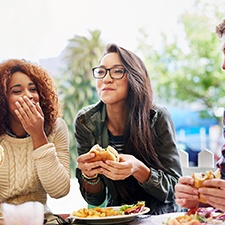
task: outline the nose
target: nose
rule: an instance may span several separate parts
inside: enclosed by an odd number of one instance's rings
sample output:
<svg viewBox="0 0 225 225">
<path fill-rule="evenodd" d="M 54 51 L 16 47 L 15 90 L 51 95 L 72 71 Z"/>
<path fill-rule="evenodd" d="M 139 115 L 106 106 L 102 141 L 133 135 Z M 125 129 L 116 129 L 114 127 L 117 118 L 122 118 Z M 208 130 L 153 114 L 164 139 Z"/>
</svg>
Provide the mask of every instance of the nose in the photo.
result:
<svg viewBox="0 0 225 225">
<path fill-rule="evenodd" d="M 109 82 L 113 80 L 110 75 L 110 71 L 108 70 L 107 69 L 105 77 L 103 79 L 104 82 Z"/>
<path fill-rule="evenodd" d="M 33 95 L 31 94 L 29 90 L 26 90 L 24 95 L 26 95 L 31 101 L 33 99 Z"/>
</svg>

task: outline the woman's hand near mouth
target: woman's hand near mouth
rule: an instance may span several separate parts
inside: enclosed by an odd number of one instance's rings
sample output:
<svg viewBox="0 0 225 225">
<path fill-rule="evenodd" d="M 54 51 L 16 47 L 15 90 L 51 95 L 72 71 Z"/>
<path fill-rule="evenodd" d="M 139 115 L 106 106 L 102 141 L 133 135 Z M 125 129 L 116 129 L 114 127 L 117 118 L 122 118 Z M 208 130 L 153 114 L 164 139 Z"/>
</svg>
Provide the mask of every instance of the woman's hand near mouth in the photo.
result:
<svg viewBox="0 0 225 225">
<path fill-rule="evenodd" d="M 44 131 L 44 115 L 40 106 L 38 102 L 36 104 L 26 96 L 25 96 L 16 102 L 17 110 L 16 108 L 15 112 L 21 123 L 25 131 L 31 136 L 33 140 L 34 148 L 36 148 L 42 145 L 47 143 L 47 138 Z"/>
</svg>

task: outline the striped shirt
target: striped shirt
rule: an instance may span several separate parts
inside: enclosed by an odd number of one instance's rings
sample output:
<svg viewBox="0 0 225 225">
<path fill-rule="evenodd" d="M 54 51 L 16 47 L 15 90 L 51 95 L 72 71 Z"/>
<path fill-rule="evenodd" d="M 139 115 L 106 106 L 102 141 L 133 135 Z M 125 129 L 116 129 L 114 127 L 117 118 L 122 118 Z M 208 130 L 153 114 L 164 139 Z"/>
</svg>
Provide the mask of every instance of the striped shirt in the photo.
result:
<svg viewBox="0 0 225 225">
<path fill-rule="evenodd" d="M 124 149 L 124 137 L 122 136 L 113 136 L 109 130 L 108 129 L 109 141 L 110 145 L 114 148 L 120 153 L 122 153 Z"/>
</svg>

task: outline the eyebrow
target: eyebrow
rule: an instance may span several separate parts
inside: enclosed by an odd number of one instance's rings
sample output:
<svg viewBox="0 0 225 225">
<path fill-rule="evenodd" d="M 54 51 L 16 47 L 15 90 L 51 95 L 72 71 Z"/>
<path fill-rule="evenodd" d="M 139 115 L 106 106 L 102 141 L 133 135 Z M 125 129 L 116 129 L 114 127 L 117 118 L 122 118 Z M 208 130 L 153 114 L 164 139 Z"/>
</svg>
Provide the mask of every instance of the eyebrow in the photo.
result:
<svg viewBox="0 0 225 225">
<path fill-rule="evenodd" d="M 119 66 L 123 67 L 123 65 L 121 64 L 116 64 L 111 67 L 111 68 Z M 107 66 L 102 65 L 98 66 L 101 67 L 107 68 L 105 67 Z"/>
<path fill-rule="evenodd" d="M 21 87 L 23 85 L 19 84 L 16 84 L 11 87 L 10 87 L 9 91 L 10 90 L 16 87 Z M 30 83 L 29 82 L 28 86 L 36 85 L 33 83 L 34 82 Z"/>
</svg>

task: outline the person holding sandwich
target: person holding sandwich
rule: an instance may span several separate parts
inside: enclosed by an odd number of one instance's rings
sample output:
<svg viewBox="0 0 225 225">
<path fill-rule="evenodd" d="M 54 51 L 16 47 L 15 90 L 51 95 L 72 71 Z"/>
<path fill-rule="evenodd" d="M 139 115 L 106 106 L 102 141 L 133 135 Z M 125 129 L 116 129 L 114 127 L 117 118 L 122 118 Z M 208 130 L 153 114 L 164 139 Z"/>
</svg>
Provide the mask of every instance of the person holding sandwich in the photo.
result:
<svg viewBox="0 0 225 225">
<path fill-rule="evenodd" d="M 217 163 L 218 168 L 220 168 L 221 179 L 216 178 L 212 179 L 208 179 L 203 182 L 200 188 L 195 188 L 194 185 L 195 181 L 194 177 L 185 176 L 180 178 L 177 185 L 175 187 L 176 192 L 175 193 L 176 199 L 176 203 L 182 207 L 189 209 L 194 208 L 201 206 L 212 206 L 220 210 L 225 212 L 225 145 L 223 145 L 222 150 L 222 155 L 220 159 Z M 216 27 L 216 33 L 222 42 L 222 48 L 221 48 L 223 56 L 222 69 L 225 70 L 225 17 Z M 201 197 L 203 197 L 205 201 L 200 201 Z M 225 133 L 224 136 L 225 138 Z"/>
<path fill-rule="evenodd" d="M 180 207 L 175 202 L 174 187 L 181 175 L 181 168 L 178 151 L 176 145 L 174 124 L 169 113 L 166 108 L 153 103 L 153 93 L 150 78 L 143 62 L 139 57 L 132 52 L 114 44 L 109 44 L 106 49 L 106 52 L 100 60 L 99 66 L 92 68 L 93 75 L 96 80 L 96 88 L 101 101 L 80 110 L 75 119 L 75 135 L 77 142 L 78 157 L 77 161 L 76 176 L 79 182 L 81 192 L 84 198 L 90 205 L 99 206 L 106 200 L 106 206 L 120 206 L 123 204 L 135 204 L 139 201 L 145 201 L 146 206 L 150 208 L 150 214 L 160 214 L 170 212 L 179 211 Z M 109 151 L 114 148 L 115 158 L 106 160 L 98 157 L 100 153 Z"/>
</svg>

